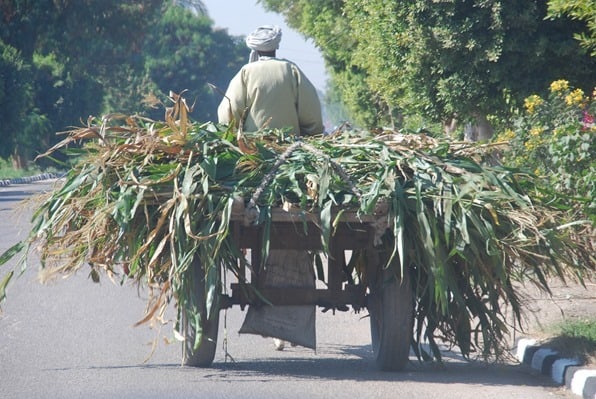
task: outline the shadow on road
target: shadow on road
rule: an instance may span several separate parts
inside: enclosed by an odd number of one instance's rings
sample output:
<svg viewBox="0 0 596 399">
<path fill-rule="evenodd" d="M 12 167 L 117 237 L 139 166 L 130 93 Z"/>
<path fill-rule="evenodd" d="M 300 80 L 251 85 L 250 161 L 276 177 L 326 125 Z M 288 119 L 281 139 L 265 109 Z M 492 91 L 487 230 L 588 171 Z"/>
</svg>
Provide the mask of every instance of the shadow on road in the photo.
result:
<svg viewBox="0 0 596 399">
<path fill-rule="evenodd" d="M 116 369 L 159 370 L 163 372 L 188 374 L 184 377 L 203 381 L 207 379 L 212 382 L 256 382 L 313 380 L 326 381 L 345 381 L 416 382 L 432 384 L 449 384 L 529 386 L 554 386 L 551 381 L 545 378 L 530 377 L 521 365 L 489 363 L 478 361 L 465 361 L 455 353 L 445 353 L 444 365 L 420 362 L 412 355 L 406 370 L 401 372 L 385 372 L 377 370 L 372 359 L 370 345 L 360 346 L 338 346 L 333 349 L 345 354 L 336 358 L 327 356 L 319 358 L 316 354 L 312 357 L 297 356 L 290 352 L 286 358 L 262 358 L 246 361 L 215 362 L 210 368 L 183 367 L 178 364 L 148 364 L 113 366 L 102 366 L 89 367 L 90 370 L 109 370 Z"/>
<path fill-rule="evenodd" d="M 31 191 L 0 191 L 0 202 L 10 201 L 11 202 L 18 202 L 26 199 L 31 197 L 35 192 Z"/>
<path fill-rule="evenodd" d="M 406 370 L 401 372 L 384 372 L 376 369 L 372 359 L 339 358 L 335 359 L 329 358 L 320 359 L 300 358 L 284 359 L 272 358 L 253 361 L 232 363 L 215 363 L 211 369 L 200 370 L 201 378 L 205 378 L 207 373 L 212 378 L 231 382 L 236 381 L 256 380 L 265 382 L 271 380 L 277 381 L 281 379 L 292 381 L 304 379 L 310 380 L 333 381 L 341 380 L 354 381 L 402 381 L 419 382 L 431 384 L 453 384 L 498 385 L 552 386 L 552 382 L 541 378 L 528 378 L 528 374 L 522 372 L 521 365 L 491 364 L 479 362 L 447 363 L 443 366 L 435 364 L 421 364 L 415 357 L 411 357 L 410 362 Z"/>
</svg>

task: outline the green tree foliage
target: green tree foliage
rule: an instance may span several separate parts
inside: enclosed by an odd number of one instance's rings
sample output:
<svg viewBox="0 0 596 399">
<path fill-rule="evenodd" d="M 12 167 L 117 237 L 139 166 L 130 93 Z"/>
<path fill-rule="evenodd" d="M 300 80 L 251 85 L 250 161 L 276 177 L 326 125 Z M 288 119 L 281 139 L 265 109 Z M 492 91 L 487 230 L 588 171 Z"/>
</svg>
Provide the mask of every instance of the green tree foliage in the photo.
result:
<svg viewBox="0 0 596 399">
<path fill-rule="evenodd" d="M 571 19 L 546 20 L 547 1 L 452 0 L 442 1 L 413 0 L 394 2 L 379 0 L 357 1 L 261 0 L 269 9 L 282 13 L 291 25 L 313 39 L 321 49 L 346 104 L 362 122 L 393 123 L 397 111 L 409 114 L 423 115 L 438 121 L 445 121 L 457 116 L 460 120 L 473 119 L 489 114 L 504 115 L 531 93 L 543 91 L 557 77 L 564 76 L 576 85 L 587 89 L 594 84 L 596 61 L 584 52 L 573 38 L 573 34 L 585 28 Z M 351 90 L 345 90 L 345 82 L 352 82 Z"/>
<path fill-rule="evenodd" d="M 340 101 L 341 105 L 347 110 L 357 124 L 365 126 L 372 126 L 378 123 L 382 106 L 373 102 L 376 96 L 367 83 L 367 72 L 358 66 L 353 60 L 353 52 L 358 43 L 357 36 L 352 34 L 352 30 L 349 19 L 343 15 L 344 0 L 262 0 L 264 7 L 281 14 L 285 17 L 288 25 L 310 37 L 321 50 L 331 78 L 329 95 L 332 101 Z"/>
<path fill-rule="evenodd" d="M 26 116 L 25 110 L 30 108 L 32 101 L 32 90 L 30 82 L 31 72 L 27 64 L 24 62 L 20 52 L 16 49 L 0 40 L 0 114 L 2 141 L 5 144 L 0 146 L 0 156 L 5 158 L 11 156 L 18 143 L 18 132 L 23 129 L 23 122 Z"/>
<path fill-rule="evenodd" d="M 114 0 L 44 1 L 22 0 L 5 0 L 0 9 L 0 39 L 19 51 L 22 63 L 29 72 L 27 83 L 29 94 L 29 102 L 12 103 L 10 109 L 17 114 L 26 115 L 18 126 L 10 127 L 4 124 L 0 127 L 0 140 L 4 149 L 16 159 L 30 160 L 58 139 L 53 133 L 80 124 L 80 120 L 102 111 L 104 98 L 113 91 L 127 88 L 120 79 L 140 55 L 147 24 L 152 18 L 156 18 L 163 2 L 159 0 L 121 2 Z M 11 135 L 18 137 L 18 142 L 10 139 Z"/>
<path fill-rule="evenodd" d="M 199 1 L 173 2 L 169 0 L 133 0 L 124 2 L 116 0 L 2 0 L 0 5 L 0 100 L 2 119 L 0 126 L 0 157 L 12 157 L 17 160 L 23 159 L 23 164 L 45 150 L 59 139 L 54 133 L 78 126 L 90 116 L 111 112 L 139 113 L 148 112 L 142 101 L 150 92 L 163 99 L 170 90 L 179 91 L 187 89 L 198 98 L 197 118 L 211 118 L 216 104 L 222 96 L 206 90 L 206 81 L 222 87 L 242 65 L 239 38 L 232 38 L 224 31 L 213 31 L 211 20 L 198 12 L 205 9 Z M 193 5 L 192 10 L 177 5 Z"/>
<path fill-rule="evenodd" d="M 505 141 L 509 143 L 509 149 L 503 153 L 503 162 L 509 166 L 526 168 L 544 180 L 543 188 L 562 198 L 566 205 L 579 211 L 582 217 L 587 217 L 596 222 L 596 126 L 594 122 L 596 113 L 596 91 L 586 95 L 581 89 L 571 87 L 567 80 L 557 80 L 551 83 L 548 95 L 544 97 L 532 95 L 525 99 L 524 111 L 516 121 L 513 129 L 505 130 L 496 137 L 496 141 Z"/>
<path fill-rule="evenodd" d="M 584 21 L 586 25 L 587 31 L 582 30 L 573 36 L 579 40 L 584 47 L 590 51 L 592 57 L 596 56 L 596 0 L 548 0 L 548 13 L 551 18 L 559 18 L 564 15 L 576 20 Z"/>
</svg>

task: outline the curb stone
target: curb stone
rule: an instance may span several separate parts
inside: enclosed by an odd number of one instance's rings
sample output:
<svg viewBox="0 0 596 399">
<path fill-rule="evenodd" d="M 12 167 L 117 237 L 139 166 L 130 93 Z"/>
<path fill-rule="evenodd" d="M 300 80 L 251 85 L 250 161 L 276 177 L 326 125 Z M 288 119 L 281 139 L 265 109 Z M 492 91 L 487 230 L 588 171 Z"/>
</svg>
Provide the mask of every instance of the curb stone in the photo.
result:
<svg viewBox="0 0 596 399">
<path fill-rule="evenodd" d="M 13 184 L 27 184 L 39 181 L 57 178 L 61 177 L 65 174 L 47 173 L 43 173 L 37 175 L 26 177 L 15 178 L 9 179 L 0 179 L 0 187 L 4 187 L 9 186 Z"/>
<path fill-rule="evenodd" d="M 515 356 L 519 362 L 528 366 L 534 370 L 542 374 L 550 377 L 555 384 L 565 387 L 583 399 L 596 399 L 596 369 L 585 366 L 577 359 L 564 357 L 553 349 L 539 345 L 535 339 L 522 338 L 517 341 Z"/>
</svg>

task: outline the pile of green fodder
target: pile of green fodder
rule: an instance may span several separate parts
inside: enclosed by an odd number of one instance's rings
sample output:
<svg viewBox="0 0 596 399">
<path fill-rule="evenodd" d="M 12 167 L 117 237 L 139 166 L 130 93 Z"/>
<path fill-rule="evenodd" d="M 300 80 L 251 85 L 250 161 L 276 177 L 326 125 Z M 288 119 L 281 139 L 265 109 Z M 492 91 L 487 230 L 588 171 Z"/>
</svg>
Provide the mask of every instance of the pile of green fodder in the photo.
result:
<svg viewBox="0 0 596 399">
<path fill-rule="evenodd" d="M 437 337 L 460 347 L 465 356 L 476 351 L 487 357 L 501 354 L 508 331 L 523 320 L 523 293 L 516 291 L 514 282 L 533 283 L 548 292 L 548 277 L 581 279 L 595 264 L 589 240 L 581 240 L 583 228 L 592 231 L 590 223 L 564 221 L 564 212 L 531 196 L 532 182 L 527 174 L 497 166 L 482 166 L 471 156 L 478 153 L 472 145 L 463 149 L 423 136 L 356 130 L 326 136 L 296 137 L 280 131 L 237 133 L 212 123 L 198 123 L 188 118 L 184 101 L 178 98 L 163 121 L 151 121 L 138 116 L 109 115 L 101 119 L 90 119 L 86 127 L 70 131 L 63 141 L 49 152 L 68 149 L 75 164 L 55 190 L 47 194 L 33 215 L 30 236 L 0 256 L 0 265 L 20 252 L 38 248 L 42 261 L 41 277 L 65 276 L 88 266 L 94 282 L 104 274 L 138 282 L 151 290 L 143 321 L 162 320 L 168 304 L 175 301 L 178 322 L 184 313 L 200 334 L 200 319 L 210 318 L 218 305 L 219 274 L 211 271 L 223 264 L 234 272 L 242 255 L 231 239 L 229 230 L 232 208 L 240 198 L 253 213 L 252 223 L 267 223 L 272 208 L 288 203 L 320 216 L 323 243 L 333 234 L 337 211 L 346 209 L 365 215 L 373 213 L 378 201 L 389 204 L 386 234 L 393 246 L 394 260 L 411 274 L 415 293 L 412 339 L 419 357 L 440 359 Z M 192 257 L 198 257 L 206 270 L 207 314 L 200 315 L 189 299 L 187 277 Z M 13 275 L 12 269 L 0 284 L 1 297 Z M 430 343 L 430 352 L 421 350 L 425 342 Z M 514 324 L 507 314 L 515 315 Z"/>
</svg>

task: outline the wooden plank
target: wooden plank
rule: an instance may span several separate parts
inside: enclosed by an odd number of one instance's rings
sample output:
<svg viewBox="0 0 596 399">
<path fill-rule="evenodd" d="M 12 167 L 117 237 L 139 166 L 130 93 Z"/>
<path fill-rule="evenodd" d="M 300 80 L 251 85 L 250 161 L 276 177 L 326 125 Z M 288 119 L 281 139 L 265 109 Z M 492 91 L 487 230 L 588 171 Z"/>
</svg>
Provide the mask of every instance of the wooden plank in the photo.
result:
<svg viewBox="0 0 596 399">
<path fill-rule="evenodd" d="M 319 213 L 315 211 L 307 211 L 292 205 L 288 205 L 283 207 L 278 207 L 271 209 L 271 220 L 274 222 L 292 222 L 296 223 L 303 222 L 311 222 L 316 224 L 320 224 L 320 220 Z M 379 217 L 384 215 L 387 211 L 382 211 L 374 215 L 362 215 L 354 210 L 345 210 L 341 215 L 339 221 L 351 223 L 372 223 Z M 235 200 L 232 208 L 231 221 L 244 221 L 246 209 L 242 200 Z M 340 209 L 332 211 L 332 220 L 334 220 L 340 212 Z"/>
<path fill-rule="evenodd" d="M 279 249 L 322 250 L 321 231 L 318 226 L 312 223 L 306 223 L 275 222 L 271 224 L 270 241 L 270 249 Z M 375 230 L 368 224 L 356 223 L 341 223 L 337 228 L 334 235 L 331 238 L 334 246 L 339 250 L 362 249 L 371 247 Z M 231 230 L 234 239 L 239 248 L 249 248 L 260 251 L 263 232 L 263 226 L 245 226 L 240 222 L 233 222 L 234 226 Z"/>
</svg>

